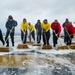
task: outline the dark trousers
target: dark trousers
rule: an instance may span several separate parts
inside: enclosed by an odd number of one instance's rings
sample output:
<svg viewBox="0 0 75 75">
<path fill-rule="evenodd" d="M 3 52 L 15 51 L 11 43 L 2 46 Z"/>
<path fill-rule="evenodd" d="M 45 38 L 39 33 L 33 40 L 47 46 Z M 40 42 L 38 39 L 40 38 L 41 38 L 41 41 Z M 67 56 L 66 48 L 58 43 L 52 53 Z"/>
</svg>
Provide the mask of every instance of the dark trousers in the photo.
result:
<svg viewBox="0 0 75 75">
<path fill-rule="evenodd" d="M 40 43 L 41 39 L 41 31 L 39 31 L 37 35 L 37 43 Z"/>
<path fill-rule="evenodd" d="M 69 35 L 67 34 L 67 38 L 66 41 L 68 42 L 66 43 L 67 45 L 71 45 L 71 42 L 73 42 L 71 40 L 73 38 L 73 36 L 71 36 L 69 37 L 70 34 L 71 34 L 71 32 L 68 32 L 69 33 Z M 71 39 L 70 38 L 71 38 Z"/>
<path fill-rule="evenodd" d="M 9 33 L 11 32 L 7 32 L 5 38 L 5 40 L 8 46 L 9 46 L 9 34 L 11 39 L 11 41 L 13 46 L 14 42 L 14 32 Z"/>
<path fill-rule="evenodd" d="M 27 29 L 25 35 L 21 29 L 21 39 L 24 44 L 26 43 L 27 39 Z"/>
<path fill-rule="evenodd" d="M 54 34 L 54 31 L 53 34 L 53 42 L 54 48 L 56 46 L 58 38 L 56 37 L 55 32 L 57 35 L 58 31 L 56 29 Z M 59 35 L 58 36 L 59 38 Z"/>
<path fill-rule="evenodd" d="M 43 42 L 45 46 L 46 44 L 49 45 L 50 33 L 50 29 L 48 32 L 44 32 L 43 30 Z"/>
<path fill-rule="evenodd" d="M 4 46 L 4 42 L 2 32 L 0 30 L 0 40 L 3 44 Z"/>
<path fill-rule="evenodd" d="M 31 41 L 31 35 L 34 40 L 35 42 L 35 32 L 33 32 L 35 31 L 31 32 L 29 36 L 29 40 Z"/>
<path fill-rule="evenodd" d="M 67 33 L 65 29 L 64 30 L 64 43 L 68 42 L 67 41 Z"/>
</svg>

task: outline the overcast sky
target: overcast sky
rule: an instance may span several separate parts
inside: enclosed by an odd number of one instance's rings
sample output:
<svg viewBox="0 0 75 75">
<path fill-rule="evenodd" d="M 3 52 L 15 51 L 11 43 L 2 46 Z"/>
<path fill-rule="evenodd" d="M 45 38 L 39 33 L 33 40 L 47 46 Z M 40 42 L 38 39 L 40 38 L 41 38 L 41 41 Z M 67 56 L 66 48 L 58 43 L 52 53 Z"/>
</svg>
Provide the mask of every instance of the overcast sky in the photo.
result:
<svg viewBox="0 0 75 75">
<path fill-rule="evenodd" d="M 60 21 L 61 26 L 62 24 L 65 20 L 65 18 L 69 18 L 70 21 L 74 22 L 75 20 L 75 0 L 1 0 L 0 3 L 0 27 L 4 33 L 5 32 L 6 32 L 5 28 L 5 24 L 7 20 L 8 16 L 8 15 L 12 15 L 14 19 L 18 22 L 18 26 L 16 28 L 16 32 L 21 32 L 19 31 L 20 29 L 20 23 L 22 22 L 23 18 L 26 18 L 28 22 L 30 22 L 34 25 L 36 23 L 37 19 L 40 19 L 42 22 L 45 18 L 46 20 L 47 18 L 50 23 L 54 21 L 54 19 L 58 19 L 59 23 Z M 74 25 L 75 27 L 75 24 L 73 24 Z"/>
</svg>

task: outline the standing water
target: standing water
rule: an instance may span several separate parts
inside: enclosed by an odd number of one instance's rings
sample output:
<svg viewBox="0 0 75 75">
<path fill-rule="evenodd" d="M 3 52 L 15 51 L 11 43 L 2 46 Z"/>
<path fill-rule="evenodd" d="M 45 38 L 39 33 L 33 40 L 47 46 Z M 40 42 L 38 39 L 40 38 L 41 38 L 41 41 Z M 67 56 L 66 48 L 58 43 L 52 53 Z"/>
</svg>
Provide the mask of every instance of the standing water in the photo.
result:
<svg viewBox="0 0 75 75">
<path fill-rule="evenodd" d="M 21 43 L 20 38 L 15 38 L 16 41 L 15 46 L 12 51 L 11 49 L 10 52 L 6 53 L 8 54 L 0 55 L 0 75 L 75 75 L 75 51 L 73 50 L 69 50 L 71 49 L 63 51 L 62 50 L 58 51 L 53 49 L 51 50 L 41 50 L 41 47 L 34 47 L 31 45 L 27 45 L 31 48 L 29 49 L 21 49 L 19 50 L 16 48 L 19 43 Z"/>
</svg>

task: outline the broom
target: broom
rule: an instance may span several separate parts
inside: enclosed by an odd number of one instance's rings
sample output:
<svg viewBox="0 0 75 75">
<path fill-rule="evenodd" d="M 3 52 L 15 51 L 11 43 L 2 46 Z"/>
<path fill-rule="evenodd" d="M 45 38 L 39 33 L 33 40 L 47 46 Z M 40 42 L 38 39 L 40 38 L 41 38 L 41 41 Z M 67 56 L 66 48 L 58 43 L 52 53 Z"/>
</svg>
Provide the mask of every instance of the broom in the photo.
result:
<svg viewBox="0 0 75 75">
<path fill-rule="evenodd" d="M 51 49 L 53 48 L 49 45 L 47 45 L 47 39 L 45 33 L 44 34 L 46 45 L 43 46 L 42 49 Z"/>
<path fill-rule="evenodd" d="M 18 44 L 17 48 L 20 49 L 25 49 L 29 48 L 27 44 Z M 25 38 L 25 34 L 24 34 L 22 43 L 24 43 Z"/>
<path fill-rule="evenodd" d="M 67 49 L 69 48 L 65 45 L 64 47 L 62 44 L 59 38 L 58 37 L 59 36 L 55 36 L 58 38 L 59 42 L 61 46 L 58 46 L 57 50 L 61 49 L 65 50 L 63 49 Z M 55 34 L 56 35 L 56 33 L 57 32 L 53 31 Z"/>
<path fill-rule="evenodd" d="M 73 44 L 71 43 L 70 47 L 71 49 L 75 49 L 75 44 Z M 71 41 L 72 41 L 72 40 L 66 28 L 64 27 Z"/>
<path fill-rule="evenodd" d="M 9 48 L 7 47 L 0 47 L 0 52 L 9 52 Z M 11 33 L 12 32 L 10 32 L 6 40 L 7 41 Z M 14 26 L 13 25 L 11 30 L 13 30 Z"/>
</svg>

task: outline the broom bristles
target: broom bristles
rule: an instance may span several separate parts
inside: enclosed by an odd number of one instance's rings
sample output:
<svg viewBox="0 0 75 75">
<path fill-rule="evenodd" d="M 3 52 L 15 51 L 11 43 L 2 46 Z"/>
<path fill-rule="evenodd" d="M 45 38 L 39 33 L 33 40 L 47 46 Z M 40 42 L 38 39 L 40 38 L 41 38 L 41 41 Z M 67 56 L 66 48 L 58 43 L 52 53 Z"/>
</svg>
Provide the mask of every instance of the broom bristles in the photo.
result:
<svg viewBox="0 0 75 75">
<path fill-rule="evenodd" d="M 9 48 L 7 47 L 0 47 L 0 52 L 9 52 Z"/>
<path fill-rule="evenodd" d="M 73 44 L 71 45 L 70 46 L 71 49 L 75 49 L 75 44 Z"/>
<path fill-rule="evenodd" d="M 60 46 L 56 49 L 58 50 L 61 49 L 66 50 L 64 49 L 69 49 L 68 46 Z"/>
<path fill-rule="evenodd" d="M 52 46 L 48 45 L 45 45 L 41 48 L 44 49 L 52 49 Z"/>
<path fill-rule="evenodd" d="M 17 48 L 20 49 L 25 49 L 29 48 L 27 44 L 18 44 Z"/>
</svg>

